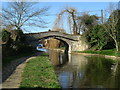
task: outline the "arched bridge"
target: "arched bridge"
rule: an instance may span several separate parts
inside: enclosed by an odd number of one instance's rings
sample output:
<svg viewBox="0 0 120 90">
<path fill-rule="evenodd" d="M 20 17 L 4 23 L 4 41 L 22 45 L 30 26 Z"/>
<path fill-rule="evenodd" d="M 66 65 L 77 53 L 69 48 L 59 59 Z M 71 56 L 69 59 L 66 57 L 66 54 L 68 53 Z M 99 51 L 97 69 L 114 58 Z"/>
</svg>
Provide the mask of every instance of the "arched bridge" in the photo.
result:
<svg viewBox="0 0 120 90">
<path fill-rule="evenodd" d="M 25 34 L 26 38 L 26 43 L 31 44 L 31 45 L 36 47 L 39 43 L 39 42 L 37 41 L 42 40 L 50 38 L 54 38 L 57 39 L 61 41 L 65 44 L 67 49 L 69 52 L 74 51 L 82 51 L 88 48 L 88 46 L 85 41 L 85 40 L 82 39 L 80 35 L 76 35 L 68 34 L 56 31 L 50 31 L 46 32 L 34 33 Z"/>
</svg>

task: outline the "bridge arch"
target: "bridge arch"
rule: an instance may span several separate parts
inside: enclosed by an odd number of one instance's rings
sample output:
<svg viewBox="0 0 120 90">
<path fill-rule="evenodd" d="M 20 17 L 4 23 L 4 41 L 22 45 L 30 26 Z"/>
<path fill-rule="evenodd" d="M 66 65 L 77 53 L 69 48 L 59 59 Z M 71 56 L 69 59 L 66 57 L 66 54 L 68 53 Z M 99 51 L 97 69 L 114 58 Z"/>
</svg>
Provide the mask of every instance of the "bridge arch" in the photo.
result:
<svg viewBox="0 0 120 90">
<path fill-rule="evenodd" d="M 34 47 L 35 47 L 39 44 L 38 41 L 38 40 L 42 39 L 41 40 L 43 39 L 54 38 L 59 40 L 63 42 L 66 46 L 66 51 L 68 51 L 68 53 L 71 53 L 71 51 L 82 51 L 87 49 L 88 48 L 88 44 L 85 42 L 86 41 L 82 39 L 80 35 L 73 35 L 60 32 L 53 31 L 49 31 L 47 32 L 33 33 L 31 33 L 25 34 L 26 39 L 26 43 L 30 44 Z"/>
<path fill-rule="evenodd" d="M 39 38 L 38 41 L 47 39 L 51 38 L 56 39 L 64 43 L 65 49 L 65 53 L 68 53 L 69 49 L 70 42 L 69 44 L 68 40 L 58 37 L 60 36 L 55 37 L 57 36 L 46 36 L 48 37 Z"/>
</svg>

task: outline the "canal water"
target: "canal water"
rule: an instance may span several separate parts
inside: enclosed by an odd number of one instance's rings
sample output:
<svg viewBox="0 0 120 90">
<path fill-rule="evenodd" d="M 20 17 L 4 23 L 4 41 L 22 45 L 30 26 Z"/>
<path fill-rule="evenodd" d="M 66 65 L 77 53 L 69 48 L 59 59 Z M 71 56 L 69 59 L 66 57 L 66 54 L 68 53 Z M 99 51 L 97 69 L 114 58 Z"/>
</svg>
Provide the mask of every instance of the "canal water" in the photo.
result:
<svg viewBox="0 0 120 90">
<path fill-rule="evenodd" d="M 65 54 L 59 51 L 51 50 L 45 50 L 49 53 L 49 57 L 52 63 L 55 67 L 55 71 L 58 77 L 58 80 L 62 88 L 120 88 L 120 61 L 116 60 L 108 59 L 102 57 L 96 56 L 92 56 L 86 57 L 82 55 L 78 54 Z"/>
</svg>

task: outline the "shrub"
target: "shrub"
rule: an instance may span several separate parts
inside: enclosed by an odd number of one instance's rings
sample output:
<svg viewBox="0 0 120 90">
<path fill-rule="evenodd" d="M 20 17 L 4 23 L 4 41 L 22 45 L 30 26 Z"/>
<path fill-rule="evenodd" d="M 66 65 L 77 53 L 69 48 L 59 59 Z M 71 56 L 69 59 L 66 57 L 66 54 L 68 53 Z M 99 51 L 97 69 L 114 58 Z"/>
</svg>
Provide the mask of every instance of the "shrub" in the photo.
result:
<svg viewBox="0 0 120 90">
<path fill-rule="evenodd" d="M 5 29 L 3 29 L 2 32 L 2 42 L 7 43 L 5 44 L 10 44 L 11 43 L 11 39 L 10 35 L 11 37 L 11 33 Z"/>
</svg>

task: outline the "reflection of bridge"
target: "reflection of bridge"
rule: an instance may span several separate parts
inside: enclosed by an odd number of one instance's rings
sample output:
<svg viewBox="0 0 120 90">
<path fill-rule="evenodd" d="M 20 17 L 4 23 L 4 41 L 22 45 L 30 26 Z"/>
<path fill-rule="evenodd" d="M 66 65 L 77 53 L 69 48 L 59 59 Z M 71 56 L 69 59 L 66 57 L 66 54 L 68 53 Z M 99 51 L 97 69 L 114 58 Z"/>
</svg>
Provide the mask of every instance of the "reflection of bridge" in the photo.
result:
<svg viewBox="0 0 120 90">
<path fill-rule="evenodd" d="M 54 31 L 49 31 L 47 32 L 33 33 L 25 34 L 26 38 L 26 42 L 30 44 L 31 44 L 31 45 L 36 47 L 38 44 L 39 43 L 38 40 L 42 40 L 50 38 L 54 38 L 59 40 L 63 42 L 65 44 L 66 48 L 66 50 L 70 52 L 73 51 L 82 51 L 88 48 L 88 46 L 85 41 L 84 39 L 83 41 L 80 35 L 73 35 L 60 32 Z"/>
</svg>

